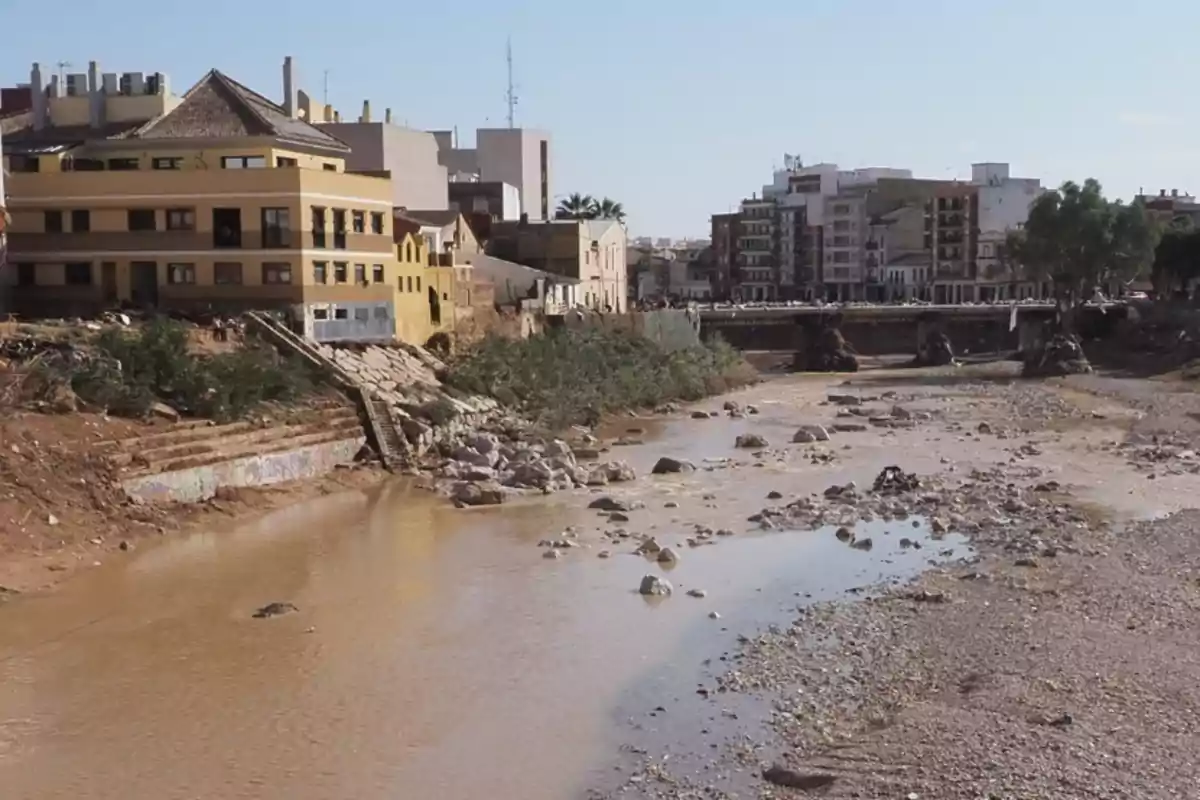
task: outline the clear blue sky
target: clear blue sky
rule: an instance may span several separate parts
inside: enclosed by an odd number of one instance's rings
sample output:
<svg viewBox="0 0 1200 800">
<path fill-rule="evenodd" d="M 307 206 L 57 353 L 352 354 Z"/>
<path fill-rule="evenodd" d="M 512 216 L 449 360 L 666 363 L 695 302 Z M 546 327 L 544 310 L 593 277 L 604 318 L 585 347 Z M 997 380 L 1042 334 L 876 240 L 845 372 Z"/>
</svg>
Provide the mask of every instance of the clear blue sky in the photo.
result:
<svg viewBox="0 0 1200 800">
<path fill-rule="evenodd" d="M 1051 184 L 1095 175 L 1112 195 L 1175 187 L 1200 193 L 1200 143 L 1191 142 L 1200 115 L 1191 93 L 1200 68 L 1200 1 L 1165 0 L 1137 5 L 1121 0 L 854 0 L 616 0 L 579 4 L 538 0 L 458 0 L 444 3 L 365 0 L 350 2 L 223 0 L 162 6 L 160 11 L 78 0 L 59 0 L 50 11 L 34 0 L 0 0 L 0 23 L 7 33 L 0 57 L 3 85 L 27 80 L 30 62 L 71 61 L 81 73 L 92 58 L 106 71 L 164 71 L 180 93 L 213 66 L 275 99 L 280 98 L 280 63 L 288 53 L 296 58 L 302 87 L 320 98 L 323 70 L 329 70 L 329 97 L 344 115 L 357 116 L 366 97 L 377 115 L 390 105 L 398 118 L 422 129 L 504 125 L 505 35 L 512 34 L 519 98 L 518 123 L 553 133 L 554 192 L 608 195 L 625 203 L 634 235 L 704 234 L 710 213 L 722 211 L 766 182 L 785 151 L 844 166 L 907 166 L 923 177 L 968 176 L 970 161 L 1009 161 L 1017 175 L 1040 177 Z"/>
</svg>

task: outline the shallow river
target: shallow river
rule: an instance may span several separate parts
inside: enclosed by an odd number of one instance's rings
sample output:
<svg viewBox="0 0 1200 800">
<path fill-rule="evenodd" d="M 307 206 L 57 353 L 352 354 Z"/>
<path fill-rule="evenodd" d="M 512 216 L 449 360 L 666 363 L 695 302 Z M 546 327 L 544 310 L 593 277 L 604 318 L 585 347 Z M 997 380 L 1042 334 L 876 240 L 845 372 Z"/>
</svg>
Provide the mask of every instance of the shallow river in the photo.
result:
<svg viewBox="0 0 1200 800">
<path fill-rule="evenodd" d="M 96 568 L 48 597 L 23 599 L 0 608 L 0 795 L 4 800 L 232 798 L 568 798 L 613 781 L 621 745 L 639 740 L 717 737 L 699 724 L 705 709 L 685 704 L 702 676 L 701 662 L 734 648 L 737 635 L 789 620 L 797 604 L 917 570 L 931 554 L 898 550 L 895 537 L 879 537 L 871 554 L 849 549 L 828 532 L 757 532 L 745 521 L 772 488 L 793 496 L 844 478 L 867 479 L 888 459 L 887 448 L 867 452 L 844 468 L 770 463 L 757 467 L 730 446 L 736 433 L 753 429 L 782 444 L 796 425 L 786 409 L 765 405 L 761 417 L 629 424 L 652 427 L 650 444 L 613 449 L 644 474 L 659 454 L 738 457 L 746 466 L 674 478 L 646 478 L 611 492 L 647 502 L 624 526 L 679 545 L 697 522 L 736 531 L 713 546 L 684 550 L 671 575 L 675 596 L 653 603 L 635 593 L 640 577 L 661 568 L 597 537 L 605 521 L 587 509 L 587 492 L 521 501 L 502 508 L 462 511 L 400 482 L 372 492 L 336 495 L 279 512 L 248 525 L 164 542 Z M 556 561 L 542 559 L 537 540 L 559 536 L 567 525 L 579 526 L 585 544 Z M 276 600 L 296 603 L 300 612 L 268 620 L 251 619 L 254 608 Z M 703 600 L 684 595 L 693 586 L 709 592 Z"/>
</svg>

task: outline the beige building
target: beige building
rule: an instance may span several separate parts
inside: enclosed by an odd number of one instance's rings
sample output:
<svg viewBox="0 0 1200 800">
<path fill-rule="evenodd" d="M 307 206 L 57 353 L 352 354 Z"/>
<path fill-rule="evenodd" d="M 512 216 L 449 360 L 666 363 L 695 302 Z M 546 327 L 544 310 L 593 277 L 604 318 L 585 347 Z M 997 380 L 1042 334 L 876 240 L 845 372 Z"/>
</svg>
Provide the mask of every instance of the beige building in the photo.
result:
<svg viewBox="0 0 1200 800">
<path fill-rule="evenodd" d="M 627 236 L 624 226 L 614 220 L 553 220 L 555 221 L 493 223 L 487 246 L 487 254 L 558 275 L 579 280 L 578 296 L 585 307 L 598 311 L 624 312 L 628 310 Z"/>
<path fill-rule="evenodd" d="M 553 216 L 551 184 L 552 172 L 549 134 L 540 131 L 518 128 L 478 129 L 474 148 L 458 147 L 456 134 L 451 131 L 433 131 L 439 146 L 439 162 L 447 168 L 452 179 L 459 180 L 472 177 L 480 182 L 500 182 L 516 188 L 519 193 L 522 214 L 531 220 L 548 220 Z"/>
<path fill-rule="evenodd" d="M 118 306 L 181 311 L 235 311 L 250 308 L 284 309 L 316 339 L 392 339 L 397 334 L 397 262 L 392 229 L 392 186 L 387 176 L 354 174 L 346 170 L 347 145 L 300 118 L 289 58 L 284 67 L 284 103 L 278 104 L 213 69 L 180 98 L 171 94 L 163 75 L 101 75 L 94 61 L 87 76 L 68 76 L 65 92 L 54 78 L 47 89 L 36 64 L 31 72 L 34 102 L 21 127 L 4 137 L 4 162 L 9 173 L 10 259 L 15 277 L 11 304 L 26 316 L 87 314 Z"/>
</svg>

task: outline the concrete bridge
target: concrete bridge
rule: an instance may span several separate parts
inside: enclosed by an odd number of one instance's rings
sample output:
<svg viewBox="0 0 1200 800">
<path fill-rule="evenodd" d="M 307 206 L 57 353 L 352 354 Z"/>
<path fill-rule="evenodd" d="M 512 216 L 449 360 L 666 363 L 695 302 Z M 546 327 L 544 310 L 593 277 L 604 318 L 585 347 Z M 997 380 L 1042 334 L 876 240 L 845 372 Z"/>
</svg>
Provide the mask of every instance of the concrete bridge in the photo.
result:
<svg viewBox="0 0 1200 800">
<path fill-rule="evenodd" d="M 958 354 L 1025 350 L 1037 344 L 1047 324 L 1054 320 L 1057 310 L 1053 303 L 1017 304 L 1015 327 L 1012 323 L 1013 305 L 946 305 L 806 306 L 699 309 L 702 338 L 719 335 L 739 350 L 802 351 L 823 328 L 836 327 L 860 355 L 916 354 L 929 335 L 937 331 L 947 334 Z M 1086 338 L 1106 336 L 1126 314 L 1126 304 L 1120 303 L 1084 305 L 1076 321 L 1078 331 Z"/>
</svg>

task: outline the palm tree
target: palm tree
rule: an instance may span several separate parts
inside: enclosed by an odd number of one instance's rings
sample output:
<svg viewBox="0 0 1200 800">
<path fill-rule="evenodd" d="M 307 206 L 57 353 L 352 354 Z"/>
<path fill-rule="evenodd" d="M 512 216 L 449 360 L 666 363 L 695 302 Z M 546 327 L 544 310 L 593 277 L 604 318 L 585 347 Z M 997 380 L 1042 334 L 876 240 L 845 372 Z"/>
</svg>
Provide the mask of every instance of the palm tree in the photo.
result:
<svg viewBox="0 0 1200 800">
<path fill-rule="evenodd" d="M 596 200 L 589 195 L 582 195 L 578 193 L 573 193 L 560 202 L 555 213 L 555 219 L 565 219 L 582 220 L 595 218 Z"/>
<path fill-rule="evenodd" d="M 614 220 L 620 223 L 624 222 L 626 214 L 621 203 L 614 201 L 605 196 L 602 200 L 597 201 L 593 201 L 592 214 L 592 218 L 608 220 Z"/>
</svg>

